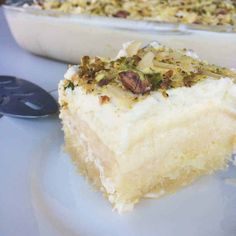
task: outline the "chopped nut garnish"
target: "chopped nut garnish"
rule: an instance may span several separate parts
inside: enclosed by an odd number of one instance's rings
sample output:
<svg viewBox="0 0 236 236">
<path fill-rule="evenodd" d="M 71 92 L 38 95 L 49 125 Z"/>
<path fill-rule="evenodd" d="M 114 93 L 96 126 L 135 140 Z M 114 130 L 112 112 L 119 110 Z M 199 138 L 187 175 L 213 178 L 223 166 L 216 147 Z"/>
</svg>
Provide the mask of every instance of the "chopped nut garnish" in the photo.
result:
<svg viewBox="0 0 236 236">
<path fill-rule="evenodd" d="M 81 60 L 81 62 L 82 66 L 86 66 L 89 62 L 90 61 L 90 57 L 88 56 L 83 56 Z"/>
<path fill-rule="evenodd" d="M 163 90 L 162 93 L 163 96 L 167 98 L 168 96 L 169 98 L 169 94 L 165 91 L 167 90 Z"/>
<path fill-rule="evenodd" d="M 110 99 L 108 96 L 104 95 L 103 95 L 99 97 L 99 103 L 102 105 L 107 103 L 111 100 Z"/>
<path fill-rule="evenodd" d="M 72 82 L 75 86 L 78 85 L 79 81 L 79 76 L 80 75 L 76 74 L 72 76 L 71 80 Z"/>
<path fill-rule="evenodd" d="M 160 88 L 166 90 L 168 90 L 171 86 L 171 80 L 168 78 L 164 78 L 160 85 Z"/>
<path fill-rule="evenodd" d="M 91 1 L 85 0 L 67 0 L 63 1 L 57 0 L 37 0 L 32 4 L 35 4 L 42 9 L 49 9 L 78 14 L 78 13 L 105 16 L 143 20 L 148 20 L 162 22 L 210 25 L 221 25 L 230 26 L 228 25 L 236 26 L 236 4 L 235 0 L 229 0 L 225 1 L 219 0 L 159 0 L 152 1 L 142 0 L 134 0 L 130 1 L 126 0 L 95 0 Z"/>
<path fill-rule="evenodd" d="M 100 86 L 101 87 L 106 85 L 110 83 L 108 82 L 112 82 L 111 81 L 110 79 L 102 79 L 98 82 L 98 86 Z"/>
<path fill-rule="evenodd" d="M 129 12 L 122 10 L 117 11 L 115 14 L 113 14 L 114 17 L 123 18 L 127 18 L 128 15 L 129 17 Z"/>
<path fill-rule="evenodd" d="M 164 78 L 167 79 L 171 78 L 173 75 L 173 70 L 169 70 L 164 74 Z"/>
<path fill-rule="evenodd" d="M 227 9 L 220 9 L 215 13 L 218 15 L 225 15 L 230 11 Z"/>
<path fill-rule="evenodd" d="M 126 88 L 131 91 L 135 94 L 143 94 L 151 90 L 151 85 L 149 81 L 147 80 L 142 80 L 140 79 L 138 74 L 132 71 L 123 71 L 125 72 L 120 72 L 119 75 L 121 81 L 125 88 Z"/>
<path fill-rule="evenodd" d="M 64 85 L 66 89 L 69 88 L 73 90 L 75 86 L 73 82 L 69 80 L 65 80 Z"/>
<path fill-rule="evenodd" d="M 96 57 L 92 58 L 86 56 L 81 59 L 81 64 L 78 71 L 70 80 L 66 80 L 64 87 L 73 89 L 77 86 L 82 86 L 86 91 L 88 93 L 98 90 L 102 91 L 106 89 L 106 85 L 118 87 L 121 89 L 132 91 L 133 95 L 131 96 L 141 96 L 147 94 L 151 91 L 160 91 L 166 98 L 168 94 L 167 90 L 180 87 L 190 87 L 202 80 L 209 78 L 218 79 L 225 77 L 232 78 L 236 83 L 236 73 L 232 70 L 214 65 L 211 65 L 206 62 L 200 60 L 196 57 L 189 57 L 189 50 L 175 50 L 163 46 L 159 46 L 156 48 L 150 45 L 140 49 L 138 47 L 139 43 L 129 44 L 129 52 L 128 56 L 119 58 L 115 60 L 110 60 Z"/>
</svg>

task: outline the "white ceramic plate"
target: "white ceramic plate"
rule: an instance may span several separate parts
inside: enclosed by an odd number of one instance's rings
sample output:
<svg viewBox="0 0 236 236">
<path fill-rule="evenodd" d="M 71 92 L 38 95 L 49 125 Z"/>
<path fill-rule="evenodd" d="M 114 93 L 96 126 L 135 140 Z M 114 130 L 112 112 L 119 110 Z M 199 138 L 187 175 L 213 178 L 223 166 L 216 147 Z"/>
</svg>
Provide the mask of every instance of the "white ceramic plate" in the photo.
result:
<svg viewBox="0 0 236 236">
<path fill-rule="evenodd" d="M 63 151 L 63 137 L 60 124 L 56 117 L 39 120 L 23 120 L 4 117 L 0 119 L 1 140 L 0 145 L 0 164 L 1 168 L 0 177 L 1 190 L 0 199 L 0 235 L 8 236 L 21 235 L 64 236 L 86 235 L 93 236 L 124 235 L 133 236 L 155 235 L 166 236 L 236 236 L 236 186 L 229 182 L 236 177 L 236 167 L 232 166 L 226 171 L 202 178 L 197 182 L 173 195 L 168 196 L 158 200 L 143 200 L 135 207 L 134 211 L 120 215 L 112 211 L 110 205 L 100 192 L 96 192 L 74 168 L 69 158 Z"/>
</svg>

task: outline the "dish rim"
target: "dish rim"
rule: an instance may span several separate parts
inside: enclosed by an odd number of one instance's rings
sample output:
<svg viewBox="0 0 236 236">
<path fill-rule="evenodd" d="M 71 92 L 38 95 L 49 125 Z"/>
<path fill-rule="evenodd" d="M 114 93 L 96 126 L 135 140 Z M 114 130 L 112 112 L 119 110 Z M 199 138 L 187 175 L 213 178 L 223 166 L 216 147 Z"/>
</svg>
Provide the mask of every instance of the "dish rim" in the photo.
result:
<svg viewBox="0 0 236 236">
<path fill-rule="evenodd" d="M 146 32 L 148 31 L 154 33 L 159 32 L 163 33 L 167 33 L 188 34 L 192 32 L 203 31 L 221 33 L 236 33 L 236 26 L 214 26 L 195 24 L 174 23 L 162 22 L 147 20 L 141 20 L 125 19 L 113 17 L 95 15 L 85 14 L 79 14 L 67 13 L 59 11 L 51 10 L 43 10 L 38 8 L 30 7 L 24 7 L 24 4 L 27 4 L 27 2 L 22 1 L 15 3 L 6 3 L 2 5 L 5 12 L 6 11 L 14 12 L 32 15 L 42 17 L 48 17 L 56 19 L 73 21 L 83 23 L 94 26 L 99 26 L 122 30 L 139 31 Z"/>
</svg>

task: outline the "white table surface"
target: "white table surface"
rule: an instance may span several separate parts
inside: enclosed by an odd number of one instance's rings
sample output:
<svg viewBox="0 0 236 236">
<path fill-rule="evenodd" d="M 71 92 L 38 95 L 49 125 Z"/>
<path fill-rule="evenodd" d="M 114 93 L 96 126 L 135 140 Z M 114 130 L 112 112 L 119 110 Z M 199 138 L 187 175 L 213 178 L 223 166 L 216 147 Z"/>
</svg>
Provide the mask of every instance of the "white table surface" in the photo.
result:
<svg viewBox="0 0 236 236">
<path fill-rule="evenodd" d="M 0 169 L 0 236 L 35 236 L 39 235 L 37 228 L 37 224 L 34 219 L 34 215 L 31 208 L 30 196 L 15 196 L 14 192 L 25 190 L 27 193 L 28 183 L 28 173 L 24 171 L 29 169 L 29 165 L 31 156 L 27 156 L 20 153 L 29 153 L 31 144 L 37 140 L 35 136 L 33 141 L 31 136 L 26 133 L 39 132 L 45 132 L 45 128 L 50 128 L 57 118 L 55 117 L 34 121 L 25 121 L 25 120 L 2 117 L 0 120 L 0 147 L 4 147 L 0 151 L 1 164 Z M 66 69 L 67 65 L 62 63 L 50 60 L 33 55 L 20 48 L 15 42 L 9 30 L 0 6 L 0 75 L 12 75 L 32 81 L 49 91 L 56 88 Z M 20 165 L 15 165 L 16 158 L 22 160 Z M 21 140 L 15 134 L 21 133 Z M 10 123 L 11 130 L 5 128 Z M 19 152 L 18 156 L 13 154 Z M 15 150 L 16 148 L 20 150 Z"/>
</svg>

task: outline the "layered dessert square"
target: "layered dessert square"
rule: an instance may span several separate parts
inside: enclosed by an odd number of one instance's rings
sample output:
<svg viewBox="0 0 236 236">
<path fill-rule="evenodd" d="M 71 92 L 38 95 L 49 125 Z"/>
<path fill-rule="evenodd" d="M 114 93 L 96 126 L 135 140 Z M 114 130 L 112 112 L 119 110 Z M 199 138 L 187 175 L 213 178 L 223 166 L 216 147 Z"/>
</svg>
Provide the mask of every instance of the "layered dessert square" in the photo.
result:
<svg viewBox="0 0 236 236">
<path fill-rule="evenodd" d="M 120 212 L 132 209 L 134 204 L 138 202 L 142 197 L 157 197 L 174 192 L 180 188 L 191 183 L 201 176 L 210 174 L 217 170 L 225 168 L 231 157 L 236 141 L 236 75 L 235 71 L 207 63 L 199 59 L 195 53 L 190 50 L 175 50 L 156 43 L 152 43 L 142 48 L 139 42 L 126 43 L 115 59 L 110 59 L 98 57 L 92 58 L 85 56 L 81 59 L 81 65 L 69 67 L 64 80 L 60 82 L 59 89 L 60 115 L 65 135 L 65 146 L 73 161 L 83 175 L 87 176 L 95 186 L 100 189 L 116 209 Z"/>
</svg>

